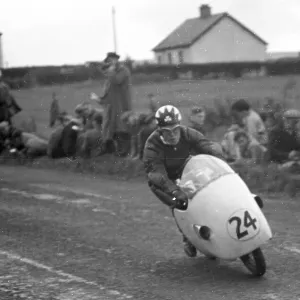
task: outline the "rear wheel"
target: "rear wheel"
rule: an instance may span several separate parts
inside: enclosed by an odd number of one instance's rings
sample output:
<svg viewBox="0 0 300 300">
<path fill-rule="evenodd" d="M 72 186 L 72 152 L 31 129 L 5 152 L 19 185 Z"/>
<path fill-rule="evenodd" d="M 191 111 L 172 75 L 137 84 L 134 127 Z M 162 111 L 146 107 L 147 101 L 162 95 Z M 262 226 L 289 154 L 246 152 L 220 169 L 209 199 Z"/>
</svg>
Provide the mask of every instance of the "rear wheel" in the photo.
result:
<svg viewBox="0 0 300 300">
<path fill-rule="evenodd" d="M 246 267 L 253 275 L 258 276 L 262 276 L 265 274 L 266 270 L 266 264 L 264 256 L 262 250 L 259 248 L 257 248 L 249 254 L 247 254 L 241 257 L 240 258 L 243 263 Z"/>
</svg>

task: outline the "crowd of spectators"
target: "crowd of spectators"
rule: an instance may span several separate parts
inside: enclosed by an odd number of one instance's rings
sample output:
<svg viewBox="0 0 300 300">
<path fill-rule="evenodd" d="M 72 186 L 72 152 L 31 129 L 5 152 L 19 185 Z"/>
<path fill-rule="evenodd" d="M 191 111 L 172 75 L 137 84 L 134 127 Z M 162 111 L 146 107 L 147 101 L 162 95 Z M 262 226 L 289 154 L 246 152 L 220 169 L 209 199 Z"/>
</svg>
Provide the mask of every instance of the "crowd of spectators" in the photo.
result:
<svg viewBox="0 0 300 300">
<path fill-rule="evenodd" d="M 11 94 L 8 87 L 3 81 L 0 72 L 0 153 L 7 150 L 13 155 L 21 155 L 32 158 L 43 156 L 47 156 L 53 159 L 65 157 L 72 159 L 79 157 L 92 158 L 107 154 L 112 154 L 123 157 L 128 156 L 132 159 L 142 159 L 144 146 L 147 139 L 156 128 L 155 115 L 157 108 L 157 102 L 153 94 L 148 95 L 149 108 L 148 112 L 137 112 L 133 110 L 132 103 L 130 73 L 126 67 L 119 62 L 119 56 L 111 51 L 104 60 L 102 71 L 107 76 L 101 96 L 91 92 L 90 98 L 94 105 L 86 102 L 78 105 L 74 108 L 74 116 L 62 111 L 57 97 L 54 93 L 50 109 L 49 127 L 54 129 L 48 140 L 37 135 L 32 128 L 28 130 L 15 127 L 11 120 L 16 115 L 23 111 Z M 220 142 L 227 161 L 233 165 L 244 164 L 248 165 L 255 164 L 278 163 L 282 169 L 300 168 L 300 111 L 293 109 L 285 110 L 270 100 L 266 104 L 261 112 L 255 111 L 245 99 L 239 99 L 232 104 L 231 108 L 232 124 L 228 129 Z M 189 126 L 206 135 L 206 111 L 204 107 L 196 106 L 189 111 Z"/>
</svg>

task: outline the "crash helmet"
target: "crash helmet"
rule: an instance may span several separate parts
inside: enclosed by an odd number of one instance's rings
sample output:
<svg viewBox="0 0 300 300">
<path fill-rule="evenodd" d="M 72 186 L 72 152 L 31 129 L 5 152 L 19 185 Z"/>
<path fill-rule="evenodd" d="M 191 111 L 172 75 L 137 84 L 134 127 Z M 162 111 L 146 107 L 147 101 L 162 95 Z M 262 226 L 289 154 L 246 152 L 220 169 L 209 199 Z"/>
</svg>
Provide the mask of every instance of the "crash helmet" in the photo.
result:
<svg viewBox="0 0 300 300">
<path fill-rule="evenodd" d="M 182 117 L 180 111 L 174 106 L 170 105 L 166 105 L 161 107 L 156 111 L 155 117 L 158 127 L 162 128 L 166 127 L 170 127 L 177 126 L 181 123 Z"/>
</svg>

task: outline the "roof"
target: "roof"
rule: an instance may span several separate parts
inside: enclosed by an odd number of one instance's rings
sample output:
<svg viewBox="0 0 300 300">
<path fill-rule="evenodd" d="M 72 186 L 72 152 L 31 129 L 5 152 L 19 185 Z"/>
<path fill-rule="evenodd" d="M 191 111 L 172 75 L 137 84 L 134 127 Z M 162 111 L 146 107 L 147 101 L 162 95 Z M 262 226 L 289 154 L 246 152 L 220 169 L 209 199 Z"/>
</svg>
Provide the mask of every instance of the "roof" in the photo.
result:
<svg viewBox="0 0 300 300">
<path fill-rule="evenodd" d="M 198 17 L 196 18 L 188 19 L 179 26 L 152 50 L 155 52 L 179 48 L 185 48 L 190 46 L 193 44 L 207 33 L 222 20 L 225 18 L 229 18 L 230 19 L 262 43 L 267 45 L 267 42 L 262 39 L 249 29 L 241 23 L 227 13 L 222 13 L 218 14 L 214 14 L 207 18 L 202 18 Z"/>
</svg>

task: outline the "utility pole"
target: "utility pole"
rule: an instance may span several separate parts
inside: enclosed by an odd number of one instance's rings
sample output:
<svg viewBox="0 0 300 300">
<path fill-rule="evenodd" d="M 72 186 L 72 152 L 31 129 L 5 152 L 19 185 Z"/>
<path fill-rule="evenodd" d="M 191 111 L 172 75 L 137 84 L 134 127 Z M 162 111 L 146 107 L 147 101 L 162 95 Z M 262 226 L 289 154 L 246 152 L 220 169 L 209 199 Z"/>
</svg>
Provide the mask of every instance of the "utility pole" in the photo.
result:
<svg viewBox="0 0 300 300">
<path fill-rule="evenodd" d="M 112 18 L 113 32 L 114 48 L 115 53 L 117 53 L 117 41 L 116 26 L 115 17 L 116 13 L 114 5 L 112 8 Z"/>
</svg>

